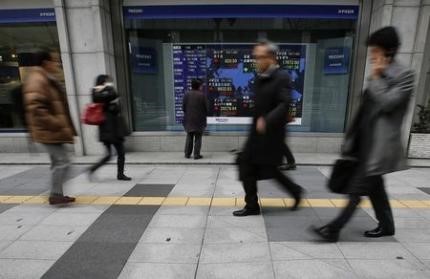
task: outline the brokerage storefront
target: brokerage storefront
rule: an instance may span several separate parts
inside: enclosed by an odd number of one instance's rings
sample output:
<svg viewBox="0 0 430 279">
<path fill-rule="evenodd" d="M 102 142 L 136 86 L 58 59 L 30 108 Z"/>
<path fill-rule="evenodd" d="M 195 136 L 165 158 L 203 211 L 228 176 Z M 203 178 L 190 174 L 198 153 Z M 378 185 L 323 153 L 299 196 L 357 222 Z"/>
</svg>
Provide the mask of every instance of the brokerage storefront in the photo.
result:
<svg viewBox="0 0 430 279">
<path fill-rule="evenodd" d="M 280 51 L 278 57 L 280 66 L 290 74 L 293 84 L 291 113 L 295 116 L 295 120 L 290 126 L 290 131 L 305 132 L 340 133 L 344 131 L 355 56 L 355 46 L 358 36 L 357 26 L 360 10 L 360 5 L 337 5 L 305 4 L 266 5 L 236 4 L 232 1 L 229 5 L 196 5 L 170 5 L 160 6 L 148 5 L 146 1 L 124 1 L 123 16 L 128 55 L 128 67 L 134 131 L 181 131 L 183 114 L 181 106 L 183 96 L 190 87 L 191 78 L 202 78 L 205 82 L 205 92 L 210 104 L 208 120 L 208 131 L 247 131 L 255 100 L 252 85 L 255 77 L 254 62 L 251 54 L 253 45 L 257 40 L 266 39 L 279 43 Z M 131 3 L 143 5 L 127 5 Z"/>
<path fill-rule="evenodd" d="M 429 43 L 427 35 L 430 9 L 421 9 L 426 5 L 403 1 L 383 4 L 379 1 L 349 0 L 170 0 L 124 0 L 120 1 L 98 0 L 3 0 L 0 5 L 0 152 L 27 152 L 27 140 L 19 116 L 13 108 L 10 93 L 20 82 L 33 64 L 31 55 L 39 48 L 59 49 L 63 60 L 64 78 L 73 119 L 79 131 L 79 137 L 74 147 L 76 154 L 96 154 L 104 151 L 98 140 L 96 127 L 81 124 L 79 115 L 90 101 L 90 90 L 97 75 L 106 73 L 114 76 L 127 124 L 132 133 L 125 146 L 131 151 L 182 151 L 185 138 L 181 124 L 183 116 L 181 105 L 183 95 L 189 89 L 191 78 L 202 78 L 205 82 L 204 90 L 210 105 L 208 135 L 203 142 L 203 151 L 225 151 L 240 148 L 245 140 L 254 104 L 253 82 L 255 77 L 254 61 L 250 51 L 257 40 L 266 39 L 279 43 L 280 51 L 278 57 L 280 66 L 290 74 L 293 84 L 291 111 L 296 120 L 289 125 L 291 147 L 296 152 L 339 152 L 343 134 L 359 104 L 368 64 L 365 42 L 370 31 L 391 24 L 397 27 L 403 40 L 399 55 L 400 62 L 413 68 L 417 73 L 417 102 L 425 104 L 425 75 L 429 70 L 430 56 L 424 51 Z M 412 122 L 415 99 L 411 103 L 411 112 L 405 123 L 405 144 Z"/>
</svg>

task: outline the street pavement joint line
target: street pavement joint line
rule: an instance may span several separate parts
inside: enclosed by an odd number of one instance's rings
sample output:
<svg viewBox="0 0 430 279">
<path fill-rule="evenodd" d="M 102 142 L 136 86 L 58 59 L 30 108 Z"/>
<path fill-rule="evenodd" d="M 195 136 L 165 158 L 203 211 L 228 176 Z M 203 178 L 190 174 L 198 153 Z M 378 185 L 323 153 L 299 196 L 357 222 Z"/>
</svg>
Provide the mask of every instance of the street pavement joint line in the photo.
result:
<svg viewBox="0 0 430 279">
<path fill-rule="evenodd" d="M 226 207 L 244 207 L 244 197 L 199 197 L 177 196 L 92 196 L 84 195 L 76 197 L 76 204 L 87 205 L 128 205 L 143 206 L 147 205 L 170 206 L 203 206 Z M 330 208 L 345 207 L 347 203 L 348 199 L 327 199 L 320 198 L 316 199 L 303 199 L 300 207 L 325 208 Z M 46 204 L 48 201 L 48 196 L 0 196 L 0 204 Z M 430 208 L 430 200 L 403 200 L 393 199 L 389 201 L 393 208 Z M 294 200 L 290 198 L 269 198 L 263 197 L 259 199 L 262 207 L 289 207 L 293 204 Z M 360 208 L 371 208 L 371 202 L 365 198 L 360 204 Z"/>
</svg>

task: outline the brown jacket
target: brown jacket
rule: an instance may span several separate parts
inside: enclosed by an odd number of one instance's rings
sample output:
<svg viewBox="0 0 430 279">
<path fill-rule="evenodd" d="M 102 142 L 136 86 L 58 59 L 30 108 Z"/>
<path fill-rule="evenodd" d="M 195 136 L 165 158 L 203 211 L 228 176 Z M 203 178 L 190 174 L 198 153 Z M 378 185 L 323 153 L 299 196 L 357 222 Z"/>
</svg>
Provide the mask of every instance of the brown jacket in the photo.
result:
<svg viewBox="0 0 430 279">
<path fill-rule="evenodd" d="M 48 77 L 47 73 L 41 68 L 36 68 L 27 78 L 23 87 L 24 103 L 28 128 L 32 138 L 36 142 L 47 144 L 64 143 L 74 143 L 74 138 L 77 134 L 72 122 L 70 114 L 66 95 L 59 84 L 53 79 Z"/>
</svg>

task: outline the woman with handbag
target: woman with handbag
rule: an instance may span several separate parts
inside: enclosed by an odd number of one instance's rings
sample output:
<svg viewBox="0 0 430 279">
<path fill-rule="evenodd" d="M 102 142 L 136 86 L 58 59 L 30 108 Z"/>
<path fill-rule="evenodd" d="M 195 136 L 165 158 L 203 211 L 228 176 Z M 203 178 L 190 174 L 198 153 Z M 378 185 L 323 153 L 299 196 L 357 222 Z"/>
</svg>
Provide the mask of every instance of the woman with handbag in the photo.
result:
<svg viewBox="0 0 430 279">
<path fill-rule="evenodd" d="M 124 174 L 125 157 L 124 140 L 128 133 L 124 120 L 121 114 L 121 110 L 119 102 L 119 97 L 114 88 L 111 77 L 107 75 L 99 75 L 96 80 L 96 85 L 92 90 L 92 99 L 94 103 L 99 103 L 103 104 L 104 120 L 99 126 L 99 140 L 106 146 L 106 155 L 97 163 L 89 169 L 90 178 L 94 172 L 109 161 L 112 155 L 112 146 L 114 146 L 116 150 L 118 158 L 117 159 L 117 179 L 127 181 L 132 179 Z"/>
<path fill-rule="evenodd" d="M 368 196 L 374 209 L 378 225 L 376 229 L 364 232 L 364 236 L 374 238 L 394 235 L 395 229 L 393 217 L 387 194 L 384 186 L 383 175 L 389 173 L 406 169 L 406 161 L 402 142 L 401 131 L 402 125 L 414 87 L 414 75 L 412 71 L 398 63 L 395 58 L 401 42 L 394 27 L 385 27 L 371 34 L 367 42 L 372 69 L 367 88 L 364 92 L 362 105 L 353 123 L 346 134 L 342 155 L 355 158 L 355 161 L 339 160 L 336 164 L 328 187 L 334 191 L 348 194 L 349 198 L 348 204 L 332 222 L 320 228 L 313 228 L 312 232 L 324 240 L 332 242 L 338 241 L 340 231 L 352 217 L 361 200 L 361 196 Z M 339 189 L 340 183 L 344 183 L 343 189 Z"/>
</svg>

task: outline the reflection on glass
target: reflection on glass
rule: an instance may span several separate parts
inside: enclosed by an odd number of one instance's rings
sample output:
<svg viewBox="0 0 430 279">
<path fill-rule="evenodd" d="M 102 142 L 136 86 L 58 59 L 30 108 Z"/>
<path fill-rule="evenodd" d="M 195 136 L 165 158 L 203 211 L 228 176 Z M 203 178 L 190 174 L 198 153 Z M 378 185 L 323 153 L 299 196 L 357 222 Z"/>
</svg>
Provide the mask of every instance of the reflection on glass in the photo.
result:
<svg viewBox="0 0 430 279">
<path fill-rule="evenodd" d="M 19 131 L 23 129 L 22 112 L 19 111 L 21 98 L 19 98 L 21 81 L 24 79 L 26 74 L 34 64 L 34 53 L 43 48 L 55 49 L 59 49 L 57 29 L 54 23 L 40 23 L 36 24 L 1 24 L 0 27 L 0 131 Z"/>
<path fill-rule="evenodd" d="M 290 130 L 308 132 L 343 132 L 348 98 L 353 46 L 356 22 L 352 20 L 256 19 L 236 18 L 238 19 L 150 19 L 127 19 L 125 23 L 127 39 L 128 40 L 134 126 L 136 131 L 182 131 L 181 123 L 182 115 L 181 106 L 183 94 L 189 89 L 191 78 L 198 77 L 205 79 L 205 92 L 210 102 L 209 131 L 246 131 L 249 126 L 249 116 L 252 115 L 253 99 L 252 85 L 255 75 L 251 53 L 252 47 L 257 40 L 265 38 L 278 43 L 280 47 L 278 58 L 280 66 L 290 74 L 293 84 L 291 112 L 295 117 L 295 121 L 289 126 Z"/>
</svg>

